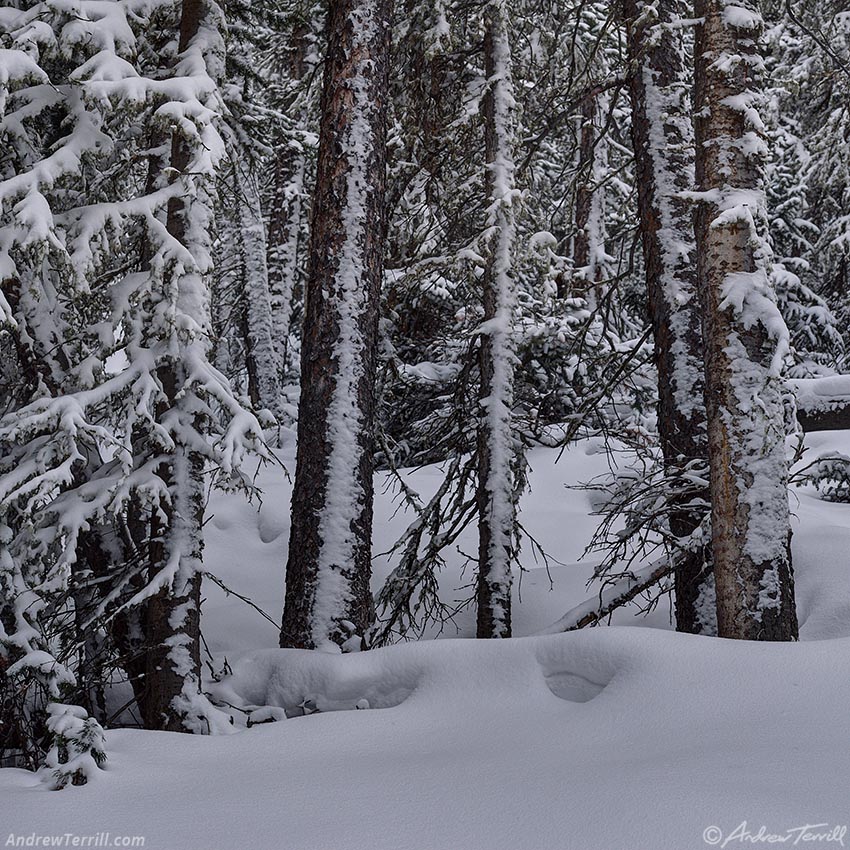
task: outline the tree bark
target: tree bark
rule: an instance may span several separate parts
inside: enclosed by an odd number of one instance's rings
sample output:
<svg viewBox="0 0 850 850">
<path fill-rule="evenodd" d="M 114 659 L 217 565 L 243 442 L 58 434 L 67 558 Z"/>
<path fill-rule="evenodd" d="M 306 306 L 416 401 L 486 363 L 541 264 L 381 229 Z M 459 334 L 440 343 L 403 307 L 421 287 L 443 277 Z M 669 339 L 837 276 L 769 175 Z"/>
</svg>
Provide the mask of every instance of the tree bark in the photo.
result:
<svg viewBox="0 0 850 850">
<path fill-rule="evenodd" d="M 489 245 L 483 284 L 484 320 L 480 332 L 480 418 L 478 430 L 478 467 L 479 559 L 477 583 L 477 637 L 482 638 L 506 638 L 511 636 L 511 589 L 516 530 L 515 450 L 512 429 L 512 413 L 515 357 L 513 335 L 515 303 L 514 283 L 511 277 L 515 230 L 513 204 L 516 198 L 514 179 L 512 114 L 515 107 L 512 82 L 511 55 L 508 34 L 509 25 L 504 1 L 492 0 L 485 10 L 485 66 L 489 86 L 484 101 L 485 137 L 487 172 Z"/>
<path fill-rule="evenodd" d="M 601 128 L 605 123 L 610 102 L 607 93 L 592 92 L 580 102 L 579 144 L 577 168 L 578 172 L 574 215 L 573 262 L 573 276 L 571 291 L 566 295 L 584 297 L 592 310 L 602 305 L 605 289 L 602 284 L 607 258 L 605 247 L 605 189 L 603 178 L 607 164 L 607 139 Z M 611 304 L 605 304 L 606 325 Z"/>
<path fill-rule="evenodd" d="M 628 36 L 629 59 L 634 69 L 630 82 L 635 171 L 649 310 L 654 338 L 654 357 L 658 378 L 658 430 L 667 476 L 678 477 L 688 465 L 707 463 L 708 450 L 705 416 L 701 312 L 696 286 L 695 254 L 691 205 L 678 194 L 694 190 L 694 141 L 681 35 L 668 24 L 684 15 L 681 0 L 624 0 L 623 9 Z M 701 549 L 680 553 L 674 575 L 676 630 L 693 633 L 716 633 L 710 553 Z M 676 539 L 687 540 L 699 526 L 704 512 L 694 502 L 709 503 L 708 486 L 690 489 L 675 500 L 669 528 Z"/>
<path fill-rule="evenodd" d="M 204 499 L 204 458 L 180 437 L 157 471 L 170 492 L 170 502 L 162 502 L 150 522 L 149 578 L 153 583 L 168 575 L 163 587 L 147 601 L 145 633 L 147 648 L 144 702 L 141 707 L 146 727 L 163 730 L 202 733 L 210 730 L 201 703 L 200 616 Z M 157 412 L 159 418 L 176 414 L 198 432 L 205 427 L 198 412 L 193 410 L 192 391 L 183 389 L 189 377 L 186 364 L 187 346 L 207 346 L 206 339 L 178 339 L 176 354 L 156 370 L 165 396 Z M 208 240 L 209 210 L 202 210 L 196 195 L 187 193 L 169 200 L 166 221 L 167 232 L 193 253 Z M 198 269 L 170 269 L 165 272 L 166 278 L 177 274 L 176 309 L 202 324 L 209 324 L 203 281 Z M 183 54 L 198 36 L 203 26 L 210 26 L 215 9 L 210 0 L 182 0 L 178 52 Z M 191 169 L 194 153 L 191 142 L 176 133 L 172 138 L 171 172 L 176 180 Z M 166 291 L 172 287 L 164 280 Z"/>
<path fill-rule="evenodd" d="M 363 645 L 375 616 L 370 588 L 373 487 L 373 439 L 378 318 L 385 227 L 386 123 L 391 7 L 389 0 L 341 0 L 330 4 L 317 177 L 313 208 L 305 320 L 302 337 L 301 382 L 296 468 L 292 505 L 292 526 L 286 574 L 286 595 L 280 640 L 284 647 L 331 648 L 336 644 Z"/>
<path fill-rule="evenodd" d="M 243 294 L 245 306 L 246 340 L 246 360 L 249 395 L 255 407 L 267 409 L 279 420 L 281 412 L 281 366 L 275 340 L 274 318 L 270 287 L 265 228 L 256 178 L 249 167 L 240 168 L 234 160 L 235 189 L 238 195 L 238 224 L 241 237 L 244 279 Z"/>
<path fill-rule="evenodd" d="M 303 283 L 301 278 L 299 258 L 302 252 L 302 230 L 305 217 L 304 202 L 307 181 L 308 157 L 302 143 L 285 137 L 278 145 L 275 155 L 272 204 L 270 209 L 267 248 L 268 277 L 274 328 L 274 340 L 280 383 L 284 381 L 289 370 L 289 343 L 291 328 L 300 315 L 295 309 L 295 303 L 301 299 Z M 289 64 L 289 76 L 294 81 L 301 82 L 314 65 L 309 50 L 312 41 L 311 20 L 295 29 Z M 299 119 L 304 126 L 309 122 L 309 110 L 302 104 Z"/>
<path fill-rule="evenodd" d="M 568 296 L 582 295 L 595 300 L 594 286 L 594 272 L 591 268 L 591 251 L 589 227 L 593 211 L 594 199 L 594 188 L 593 184 L 595 155 L 596 129 L 595 125 L 598 108 L 596 96 L 592 95 L 583 100 L 580 107 L 580 119 L 578 161 L 579 180 L 576 190 L 574 218 L 575 234 L 573 242 L 573 256 L 574 278 L 573 290 Z"/>
<path fill-rule="evenodd" d="M 695 12 L 702 23 L 697 26 L 695 103 L 696 127 L 696 177 L 701 202 L 697 216 L 697 282 L 703 310 L 703 334 L 706 352 L 706 401 L 712 506 L 712 536 L 719 636 L 755 640 L 794 640 L 798 633 L 790 556 L 790 531 L 780 371 L 788 347 L 787 332 L 776 307 L 769 277 L 770 249 L 766 242 L 767 217 L 762 182 L 764 146 L 758 114 L 762 60 L 757 51 L 762 24 L 756 0 L 697 0 Z"/>
</svg>

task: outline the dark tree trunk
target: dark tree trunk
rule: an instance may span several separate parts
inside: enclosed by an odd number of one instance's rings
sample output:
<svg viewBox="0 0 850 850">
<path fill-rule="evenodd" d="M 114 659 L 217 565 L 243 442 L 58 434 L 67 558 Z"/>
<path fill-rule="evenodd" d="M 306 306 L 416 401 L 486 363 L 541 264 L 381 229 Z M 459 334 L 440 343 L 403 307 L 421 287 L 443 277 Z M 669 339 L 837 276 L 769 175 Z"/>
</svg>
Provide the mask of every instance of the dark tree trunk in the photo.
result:
<svg viewBox="0 0 850 850">
<path fill-rule="evenodd" d="M 757 640 L 794 640 L 798 633 L 790 555 L 790 534 L 781 378 L 781 322 L 769 280 L 770 253 L 766 241 L 767 218 L 762 184 L 763 160 L 760 122 L 753 116 L 759 105 L 761 60 L 758 51 L 761 23 L 756 0 L 738 0 L 733 18 L 724 0 L 698 0 L 695 11 L 702 24 L 697 27 L 695 92 L 697 189 L 704 193 L 697 216 L 698 285 L 703 311 L 703 334 L 706 352 L 706 402 L 712 507 L 712 537 L 719 634 L 724 637 Z"/>
<path fill-rule="evenodd" d="M 160 572 L 177 564 L 173 580 L 146 602 L 145 623 L 146 663 L 144 698 L 141 708 L 146 727 L 168 731 L 205 731 L 203 719 L 197 716 L 193 701 L 200 696 L 200 612 L 202 536 L 204 505 L 204 458 L 179 442 L 157 472 L 171 492 L 171 502 L 161 504 L 151 519 L 148 550 L 149 580 L 155 581 Z M 179 353 L 157 370 L 165 397 L 157 415 L 162 416 L 179 406 L 185 368 Z M 178 52 L 183 53 L 195 38 L 210 10 L 207 0 L 182 0 Z M 168 203 L 166 225 L 170 235 L 187 245 L 192 205 L 182 197 L 174 197 Z M 172 175 L 181 175 L 190 167 L 193 155 L 190 142 L 175 134 L 172 139 L 171 158 Z M 204 425 L 195 418 L 195 428 L 201 431 Z"/>
<path fill-rule="evenodd" d="M 289 365 L 289 340 L 291 327 L 300 319 L 301 311 L 295 306 L 303 301 L 303 281 L 299 273 L 302 265 L 299 261 L 302 254 L 302 227 L 306 216 L 304 195 L 306 190 L 308 163 L 307 153 L 301 145 L 295 145 L 287 138 L 279 140 L 274 162 L 273 191 L 267 238 L 268 283 L 272 309 L 277 365 L 280 370 L 279 381 L 285 380 Z M 309 48 L 312 42 L 312 34 L 309 24 L 305 23 L 294 30 L 289 62 L 289 76 L 294 81 L 302 81 L 312 66 L 308 59 Z M 300 122 L 306 125 L 310 121 L 306 105 L 301 111 Z"/>
<path fill-rule="evenodd" d="M 511 592 L 516 516 L 515 455 L 512 430 L 512 412 L 515 356 L 513 338 L 515 300 L 512 266 L 514 234 L 514 183 L 512 115 L 514 107 L 507 14 L 504 3 L 492 2 L 485 12 L 485 63 L 487 80 L 492 80 L 484 100 L 485 137 L 490 238 L 483 284 L 484 321 L 479 350 L 481 409 L 477 440 L 478 468 L 479 561 L 477 583 L 477 637 L 482 638 L 506 638 L 511 636 Z"/>
<path fill-rule="evenodd" d="M 76 549 L 76 559 L 71 571 L 71 587 L 74 603 L 76 637 L 79 647 L 76 677 L 77 681 L 78 703 L 103 725 L 107 720 L 106 705 L 105 678 L 110 649 L 106 635 L 102 634 L 98 625 L 89 623 L 99 605 L 101 598 L 98 586 L 94 584 L 93 579 L 98 579 L 102 587 L 116 561 L 115 553 L 109 545 L 110 529 L 107 523 L 93 524 L 89 529 L 79 533 Z"/>
<path fill-rule="evenodd" d="M 590 242 L 589 225 L 592 213 L 594 189 L 593 181 L 596 138 L 596 129 L 595 125 L 598 108 L 596 96 L 589 96 L 582 101 L 580 108 L 581 124 L 579 132 L 578 183 L 576 190 L 574 218 L 575 235 L 573 242 L 573 268 L 575 269 L 571 291 L 563 294 L 568 297 L 585 296 L 595 301 L 596 294 L 594 288 L 596 281 L 577 275 L 580 269 L 584 275 L 590 264 Z"/>
<path fill-rule="evenodd" d="M 658 429 L 667 475 L 680 480 L 680 472 L 690 464 L 707 462 L 708 449 L 705 418 L 701 314 L 696 288 L 695 251 L 691 205 L 676 194 L 694 190 L 694 146 L 681 35 L 665 25 L 684 15 L 680 0 L 655 0 L 649 14 L 645 0 L 624 0 L 623 8 L 628 34 L 629 58 L 635 68 L 630 83 L 635 170 L 649 309 L 654 338 L 654 357 L 658 375 Z M 714 632 L 710 555 L 707 548 L 679 553 L 675 579 L 675 611 L 678 631 L 694 633 Z M 679 497 L 670 518 L 670 530 L 677 539 L 688 539 L 699 526 L 705 511 L 693 507 L 694 500 L 709 504 L 708 486 L 690 489 Z M 707 608 L 713 622 L 705 622 Z"/>
<path fill-rule="evenodd" d="M 386 120 L 391 9 L 389 0 L 342 0 L 330 4 L 317 178 L 313 207 L 305 322 L 303 330 L 297 460 L 292 505 L 292 526 L 286 575 L 286 596 L 280 640 L 282 646 L 308 648 L 364 641 L 375 616 L 370 587 L 373 486 L 374 397 L 378 317 L 385 224 Z"/>
</svg>

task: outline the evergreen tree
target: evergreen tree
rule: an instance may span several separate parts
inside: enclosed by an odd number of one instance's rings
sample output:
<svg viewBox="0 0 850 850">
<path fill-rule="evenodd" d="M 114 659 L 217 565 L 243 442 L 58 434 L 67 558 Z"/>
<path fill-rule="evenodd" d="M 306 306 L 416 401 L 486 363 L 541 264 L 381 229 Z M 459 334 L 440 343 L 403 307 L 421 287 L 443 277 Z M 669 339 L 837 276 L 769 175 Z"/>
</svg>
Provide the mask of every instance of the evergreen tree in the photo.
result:
<svg viewBox="0 0 850 850">
<path fill-rule="evenodd" d="M 17 407 L 0 421 L 0 439 L 5 447 L 0 472 L 0 503 L 6 524 L 3 584 L 7 599 L 31 598 L 26 611 L 5 620 L 5 645 L 24 652 L 12 673 L 38 682 L 42 670 L 54 670 L 45 687 L 50 700 L 59 703 L 63 688 L 74 688 L 90 703 L 94 644 L 87 640 L 76 678 L 71 660 L 81 637 L 67 627 L 105 637 L 103 651 L 130 676 L 145 723 L 153 727 L 207 732 L 215 714 L 200 692 L 198 629 L 203 512 L 209 475 L 216 470 L 222 482 L 250 486 L 239 471 L 247 448 L 262 450 L 259 425 L 234 397 L 226 380 L 209 363 L 208 283 L 212 226 L 212 188 L 225 151 L 217 128 L 222 108 L 218 84 L 223 59 L 220 11 L 214 4 L 151 5 L 144 15 L 129 15 L 126 8 L 92 2 L 72 11 L 40 2 L 3 21 L 10 39 L 32 55 L 28 75 L 5 102 L 4 133 L 18 140 L 0 182 L 2 255 L 5 303 L 32 381 Z M 58 736 L 82 720 L 77 741 L 96 740 L 90 724 L 70 704 L 68 725 L 51 711 L 49 728 Z M 72 750 L 63 743 L 58 761 Z"/>
</svg>

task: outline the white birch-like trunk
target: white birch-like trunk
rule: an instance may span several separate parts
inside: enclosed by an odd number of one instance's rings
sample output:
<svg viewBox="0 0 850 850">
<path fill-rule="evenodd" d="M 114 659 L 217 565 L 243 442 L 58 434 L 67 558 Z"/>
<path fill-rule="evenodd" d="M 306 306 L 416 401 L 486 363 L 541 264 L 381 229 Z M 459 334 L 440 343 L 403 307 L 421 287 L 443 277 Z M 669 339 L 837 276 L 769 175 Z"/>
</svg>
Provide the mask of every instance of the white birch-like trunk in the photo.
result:
<svg viewBox="0 0 850 850">
<path fill-rule="evenodd" d="M 695 13 L 703 21 L 697 28 L 695 105 L 697 186 L 701 203 L 697 219 L 698 285 L 701 297 L 706 358 L 706 400 L 712 510 L 712 536 L 719 636 L 760 640 L 793 640 L 798 636 L 790 555 L 790 534 L 781 371 L 789 349 L 787 330 L 776 306 L 770 280 L 771 253 L 767 238 L 767 214 L 763 187 L 764 129 L 759 115 L 763 61 L 758 51 L 763 24 L 756 0 L 698 0 Z"/>
<path fill-rule="evenodd" d="M 286 150 L 279 155 L 276 167 L 276 189 L 270 221 L 268 253 L 269 288 L 273 322 L 273 337 L 276 359 L 282 380 L 288 370 L 290 357 L 289 344 L 291 331 L 304 217 L 304 200 L 307 159 L 303 150 L 296 151 Z"/>
</svg>

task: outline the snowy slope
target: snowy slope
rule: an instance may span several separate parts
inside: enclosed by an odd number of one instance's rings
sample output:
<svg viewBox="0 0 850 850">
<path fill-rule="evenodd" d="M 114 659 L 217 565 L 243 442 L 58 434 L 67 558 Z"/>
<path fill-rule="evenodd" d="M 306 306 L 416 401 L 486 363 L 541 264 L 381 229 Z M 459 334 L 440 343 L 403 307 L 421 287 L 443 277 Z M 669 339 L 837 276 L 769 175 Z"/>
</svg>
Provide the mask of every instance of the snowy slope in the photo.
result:
<svg viewBox="0 0 850 850">
<path fill-rule="evenodd" d="M 529 452 L 531 490 L 523 498 L 520 520 L 552 559 L 547 569 L 526 543 L 522 558 L 526 571 L 515 581 L 513 605 L 514 635 L 525 636 L 543 629 L 576 604 L 598 592 L 598 586 L 586 586 L 593 573 L 594 555 L 579 561 L 597 525 L 588 491 L 574 489 L 573 485 L 596 480 L 608 471 L 608 456 L 600 439 L 573 444 L 558 461 L 558 450 L 539 448 Z M 214 495 L 207 531 L 207 565 L 230 587 L 250 599 L 275 621 L 280 619 L 284 594 L 283 576 L 287 555 L 290 483 L 279 469 L 268 468 L 260 474 L 265 497 L 260 507 L 248 505 L 240 495 Z M 850 512 L 850 506 L 821 501 L 812 487 L 792 490 L 791 503 L 797 594 L 802 639 L 850 636 L 850 556 Z M 232 661 L 244 652 L 278 645 L 277 625 L 209 583 L 205 586 L 204 633 L 213 653 Z M 409 522 L 411 516 L 400 511 L 391 478 L 380 473 L 376 478 L 373 585 L 377 589 L 393 566 L 384 555 Z M 453 603 L 470 597 L 471 573 L 462 571 L 466 560 L 460 552 L 450 551 L 441 585 L 444 602 Z M 665 600 L 645 618 L 634 607 L 615 613 L 613 624 L 671 628 L 670 604 Z M 845 432 L 822 432 L 809 436 L 810 448 L 801 466 L 821 453 L 842 451 L 850 456 L 850 438 Z M 408 484 L 426 496 L 432 494 L 442 480 L 440 468 L 433 466 L 404 474 Z M 466 608 L 443 630 L 442 637 L 472 637 L 476 631 L 474 609 Z M 477 552 L 476 527 L 469 527 L 456 547 L 466 553 Z M 281 453 L 288 470 L 295 469 L 292 445 Z"/>
<path fill-rule="evenodd" d="M 850 822 L 850 763 L 845 757 L 850 715 L 850 506 L 824 503 L 805 487 L 793 495 L 795 564 L 802 644 L 749 645 L 672 633 L 663 603 L 647 621 L 621 611 L 614 622 L 657 628 L 601 628 L 567 635 L 496 642 L 465 640 L 426 641 L 347 656 L 277 650 L 277 628 L 247 605 L 206 584 L 203 629 L 218 663 L 226 656 L 236 672 L 216 689 L 228 702 L 289 708 L 311 699 L 321 712 L 209 738 L 124 730 L 108 732 L 109 769 L 88 787 L 49 794 L 34 788 L 32 773 L 0 770 L 0 816 L 9 833 L 145 835 L 146 847 L 179 850 L 202 848 L 396 850 L 683 850 L 704 847 L 703 831 L 714 824 L 727 835 L 742 822 L 777 833 L 807 824 Z M 532 492 L 524 502 L 522 520 L 562 566 L 552 565 L 553 590 L 541 565 L 523 575 L 521 602 L 515 598 L 516 634 L 525 635 L 544 627 L 585 597 L 593 563 L 576 563 L 595 526 L 586 492 L 564 487 L 606 471 L 606 457 L 587 441 L 572 448 L 557 465 L 552 450 L 532 451 Z M 215 496 L 208 528 L 208 567 L 277 620 L 282 606 L 289 486 L 281 472 L 263 471 L 265 502 L 259 511 L 234 496 Z M 376 552 L 385 551 L 406 522 L 377 481 Z M 451 558 L 443 583 L 447 600 L 463 596 L 462 555 Z M 847 435 L 815 435 L 814 451 L 850 449 Z M 408 476 L 424 492 L 437 485 L 440 471 L 429 467 Z M 461 638 L 472 634 L 472 613 L 465 612 L 456 620 Z M 380 556 L 375 565 L 376 584 L 390 568 Z M 473 529 L 459 548 L 473 551 Z"/>
<path fill-rule="evenodd" d="M 593 558 L 577 563 L 597 526 L 587 492 L 567 487 L 597 478 L 608 471 L 608 462 L 601 441 L 587 440 L 569 448 L 557 462 L 558 450 L 540 448 L 529 452 L 531 490 L 523 498 L 520 520 L 550 556 L 549 573 L 526 544 L 521 561 L 528 570 L 515 581 L 513 606 L 514 634 L 521 637 L 546 627 L 571 607 L 594 592 L 585 588 L 593 572 Z M 232 589 L 252 600 L 275 621 L 280 619 L 284 595 L 283 575 L 287 556 L 288 508 L 291 484 L 279 470 L 267 469 L 260 474 L 265 496 L 261 507 L 247 505 L 241 496 L 218 494 L 213 498 L 207 530 L 207 565 Z M 204 634 L 214 654 L 226 652 L 229 661 L 246 651 L 278 645 L 277 628 L 252 609 L 207 583 L 203 609 Z M 373 586 L 378 589 L 393 566 L 385 554 L 412 518 L 399 510 L 396 489 L 389 475 L 376 475 Z M 444 602 L 454 603 L 471 597 L 472 574 L 463 571 L 466 558 L 454 549 L 447 553 L 447 569 L 440 583 Z M 404 473 L 407 483 L 425 496 L 430 496 L 442 481 L 440 468 L 432 466 Z M 623 612 L 614 619 L 619 624 L 665 626 L 670 624 L 669 606 L 663 604 L 647 618 L 636 618 L 633 611 Z M 468 607 L 442 632 L 444 637 L 475 636 L 475 613 Z M 456 548 L 468 553 L 477 552 L 477 529 L 473 526 L 461 538 Z M 292 445 L 283 450 L 281 457 L 289 470 L 295 469 Z"/>
</svg>

